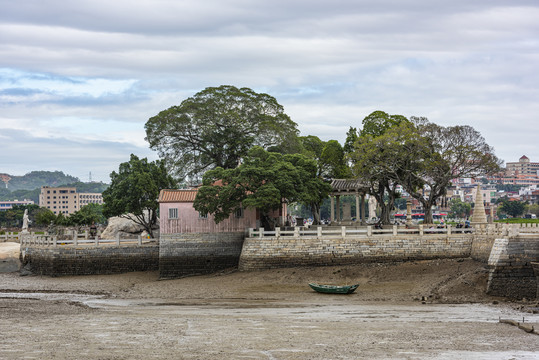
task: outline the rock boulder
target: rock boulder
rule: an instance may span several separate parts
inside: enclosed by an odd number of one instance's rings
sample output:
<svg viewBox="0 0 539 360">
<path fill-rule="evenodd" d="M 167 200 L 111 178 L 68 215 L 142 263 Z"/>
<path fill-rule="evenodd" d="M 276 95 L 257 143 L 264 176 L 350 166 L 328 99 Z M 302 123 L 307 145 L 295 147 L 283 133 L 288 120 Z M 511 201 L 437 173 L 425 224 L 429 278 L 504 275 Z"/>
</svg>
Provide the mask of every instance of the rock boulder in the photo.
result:
<svg viewBox="0 0 539 360">
<path fill-rule="evenodd" d="M 105 230 L 101 234 L 101 239 L 115 239 L 119 233 L 120 238 L 125 239 L 130 239 L 135 238 L 139 235 L 146 237 L 148 234 L 142 226 L 129 219 L 122 217 L 113 217 L 108 219 L 108 225 Z M 159 220 L 154 230 L 154 237 L 157 237 L 158 231 L 155 230 L 159 228 Z"/>
</svg>

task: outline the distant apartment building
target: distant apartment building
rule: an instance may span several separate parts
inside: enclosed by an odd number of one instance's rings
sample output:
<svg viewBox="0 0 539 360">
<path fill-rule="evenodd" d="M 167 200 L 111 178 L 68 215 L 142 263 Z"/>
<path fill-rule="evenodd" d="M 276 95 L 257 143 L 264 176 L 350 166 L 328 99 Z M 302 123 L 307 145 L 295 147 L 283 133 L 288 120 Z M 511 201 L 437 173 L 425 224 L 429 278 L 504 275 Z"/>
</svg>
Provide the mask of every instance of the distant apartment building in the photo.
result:
<svg viewBox="0 0 539 360">
<path fill-rule="evenodd" d="M 34 204 L 34 201 L 30 200 L 15 200 L 13 201 L 0 201 L 0 211 L 3 211 L 12 209 L 14 205 L 15 206 L 32 205 Z"/>
<path fill-rule="evenodd" d="M 489 180 L 498 184 L 509 185 L 526 186 L 535 185 L 539 185 L 539 175 L 526 174 L 520 175 L 522 174 L 514 175 L 508 175 L 505 173 L 501 173 L 493 176 L 488 177 Z"/>
<path fill-rule="evenodd" d="M 523 155 L 518 162 L 507 162 L 506 167 L 506 175 L 530 175 L 539 176 L 539 162 L 530 162 L 530 160 L 527 156 Z"/>
<path fill-rule="evenodd" d="M 44 207 L 50 210 L 55 214 L 60 214 L 69 215 L 79 210 L 84 206 L 90 204 L 90 203 L 103 204 L 102 193 L 78 193 L 75 187 L 54 187 L 42 186 L 39 198 L 39 206 Z"/>
</svg>

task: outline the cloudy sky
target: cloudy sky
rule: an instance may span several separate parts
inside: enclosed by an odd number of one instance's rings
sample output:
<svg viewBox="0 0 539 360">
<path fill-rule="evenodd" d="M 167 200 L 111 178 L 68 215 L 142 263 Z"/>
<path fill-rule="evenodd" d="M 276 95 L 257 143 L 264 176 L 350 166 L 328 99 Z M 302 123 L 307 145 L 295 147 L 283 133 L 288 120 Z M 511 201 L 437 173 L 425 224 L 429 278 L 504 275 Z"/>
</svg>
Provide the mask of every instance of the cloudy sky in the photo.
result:
<svg viewBox="0 0 539 360">
<path fill-rule="evenodd" d="M 336 139 L 342 143 L 349 126 L 358 127 L 365 116 L 376 110 L 408 116 L 427 116 L 430 121 L 446 126 L 465 124 L 479 130 L 504 161 L 516 161 L 524 154 L 539 163 L 539 3 L 535 0 L 456 0 L 452 1 L 388 0 L 367 1 L 357 0 L 259 0 L 91 0 L 0 0 L 0 172 L 19 176 L 34 170 L 59 170 L 85 181 L 94 180 L 110 182 L 109 174 L 132 153 L 153 160 L 158 158 L 145 141 L 144 123 L 152 116 L 210 86 L 229 85 L 245 87 L 274 96 L 298 125 L 302 135 L 315 135 L 324 140 Z"/>
</svg>

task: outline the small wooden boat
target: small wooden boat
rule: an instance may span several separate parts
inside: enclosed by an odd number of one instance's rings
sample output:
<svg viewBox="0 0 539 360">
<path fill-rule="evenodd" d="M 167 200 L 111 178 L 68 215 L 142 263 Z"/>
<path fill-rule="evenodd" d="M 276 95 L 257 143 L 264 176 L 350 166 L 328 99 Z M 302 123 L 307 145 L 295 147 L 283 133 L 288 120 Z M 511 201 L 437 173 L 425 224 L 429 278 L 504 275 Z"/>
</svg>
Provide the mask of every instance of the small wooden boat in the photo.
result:
<svg viewBox="0 0 539 360">
<path fill-rule="evenodd" d="M 309 286 L 314 290 L 321 293 L 336 294 L 350 294 L 352 293 L 358 288 L 359 284 L 351 285 L 337 286 L 339 285 L 325 285 L 313 283 L 309 283 Z"/>
</svg>

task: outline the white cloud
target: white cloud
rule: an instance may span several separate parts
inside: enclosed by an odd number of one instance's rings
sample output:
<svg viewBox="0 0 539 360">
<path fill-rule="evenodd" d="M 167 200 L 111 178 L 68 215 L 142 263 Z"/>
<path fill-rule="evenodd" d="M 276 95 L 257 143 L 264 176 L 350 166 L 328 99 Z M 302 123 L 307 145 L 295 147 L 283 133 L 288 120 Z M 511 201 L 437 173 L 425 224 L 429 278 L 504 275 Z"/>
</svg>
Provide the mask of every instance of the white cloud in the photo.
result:
<svg viewBox="0 0 539 360">
<path fill-rule="evenodd" d="M 17 131 L 6 149 L 13 158 L 0 172 L 10 172 L 23 167 L 28 171 L 42 169 L 46 164 L 20 148 L 31 148 L 38 144 L 51 149 L 66 173 L 80 166 L 79 157 L 90 167 L 103 168 L 105 174 L 127 159 L 131 150 L 149 152 L 144 140 L 144 125 L 148 118 L 207 87 L 225 84 L 248 87 L 274 95 L 304 134 L 343 141 L 349 126 L 359 126 L 364 117 L 376 109 L 395 114 L 426 116 L 443 125 L 470 124 L 481 132 L 502 158 L 512 161 L 525 154 L 534 161 L 539 161 L 535 127 L 539 89 L 536 65 L 539 61 L 539 5 L 534 1 L 406 1 L 262 1 L 254 3 L 246 0 L 223 1 L 89 1 L 31 0 L 20 2 L 0 0 L 0 129 L 0 137 L 8 131 Z M 82 144 L 96 144 L 101 140 L 105 145 L 88 152 Z"/>
</svg>

